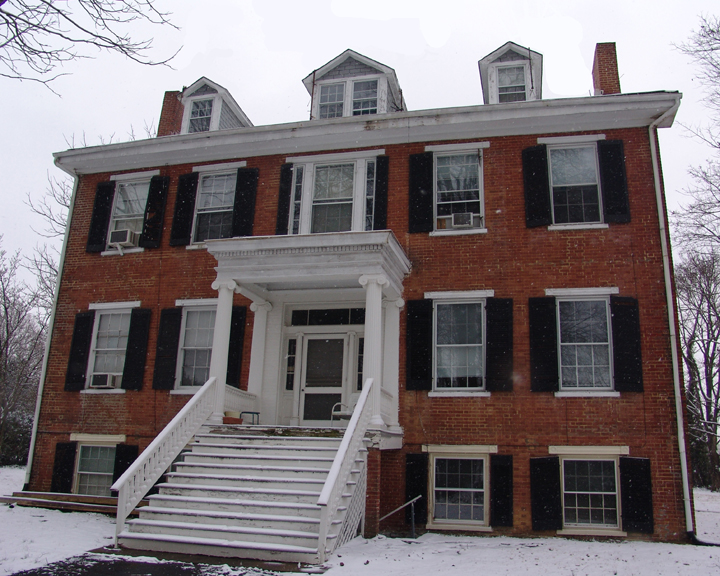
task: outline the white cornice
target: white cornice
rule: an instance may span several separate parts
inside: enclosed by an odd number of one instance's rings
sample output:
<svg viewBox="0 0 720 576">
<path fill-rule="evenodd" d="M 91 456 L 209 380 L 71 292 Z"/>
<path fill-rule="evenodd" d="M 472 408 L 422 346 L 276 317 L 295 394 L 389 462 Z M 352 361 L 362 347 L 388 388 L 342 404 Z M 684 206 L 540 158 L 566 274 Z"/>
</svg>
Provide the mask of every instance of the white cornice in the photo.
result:
<svg viewBox="0 0 720 576">
<path fill-rule="evenodd" d="M 680 102 L 681 94 L 677 92 L 654 92 L 637 94 L 625 94 L 440 109 L 320 120 L 191 134 L 174 135 L 138 141 L 71 150 L 54 154 L 56 165 L 71 175 L 106 172 L 274 155 L 299 155 L 304 153 L 383 146 L 416 142 L 438 142 L 462 139 L 474 140 L 513 135 L 567 133 L 648 126 Z M 670 127 L 674 119 L 674 113 L 663 120 L 659 127 Z"/>
</svg>

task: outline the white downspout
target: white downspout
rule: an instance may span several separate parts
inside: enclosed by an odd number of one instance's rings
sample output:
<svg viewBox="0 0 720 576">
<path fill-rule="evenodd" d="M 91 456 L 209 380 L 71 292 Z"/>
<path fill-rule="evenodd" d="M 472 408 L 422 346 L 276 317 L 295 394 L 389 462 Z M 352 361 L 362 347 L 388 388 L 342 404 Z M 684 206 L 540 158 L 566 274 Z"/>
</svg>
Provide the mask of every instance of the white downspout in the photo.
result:
<svg viewBox="0 0 720 576">
<path fill-rule="evenodd" d="M 54 327 L 54 322 L 65 258 L 74 205 L 79 182 L 79 177 L 73 173 L 74 179 L 73 191 L 68 211 L 67 222 L 58 267 L 58 274 L 53 299 L 53 303 L 48 323 L 46 336 L 44 356 L 41 371 L 40 381 L 38 387 L 36 403 L 27 464 L 24 483 L 23 490 L 27 490 L 30 479 L 37 433 L 40 412 L 45 379 L 46 377 L 50 346 Z"/>
<path fill-rule="evenodd" d="M 688 533 L 693 534 L 694 528 L 690 498 L 690 492 L 682 402 L 675 313 L 672 289 L 672 281 L 669 249 L 667 238 L 666 218 L 663 201 L 661 180 L 656 140 L 657 134 L 657 127 L 666 117 L 675 114 L 680 104 L 679 97 L 677 103 L 652 123 L 649 127 L 649 136 L 659 222 L 667 306 L 672 360 L 676 416 L 678 432 L 678 443 L 680 459 L 686 527 Z"/>
</svg>

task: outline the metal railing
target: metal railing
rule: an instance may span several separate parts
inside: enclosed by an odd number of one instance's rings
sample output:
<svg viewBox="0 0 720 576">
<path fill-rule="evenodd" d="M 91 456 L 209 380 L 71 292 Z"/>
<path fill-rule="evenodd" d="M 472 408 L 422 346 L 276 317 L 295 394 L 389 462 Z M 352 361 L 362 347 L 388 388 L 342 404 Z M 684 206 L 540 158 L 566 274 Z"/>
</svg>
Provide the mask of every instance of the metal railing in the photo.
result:
<svg viewBox="0 0 720 576">
<path fill-rule="evenodd" d="M 318 548 L 319 561 L 324 562 L 328 555 L 355 536 L 356 523 L 363 518 L 366 494 L 365 483 L 367 463 L 367 452 L 363 450 L 365 436 L 372 413 L 372 403 L 367 400 L 373 385 L 373 378 L 366 381 L 342 440 L 320 495 L 317 502 L 321 509 Z M 334 521 L 339 514 L 340 502 L 346 496 L 347 485 L 358 459 L 362 459 L 362 466 L 343 521 L 334 538 L 329 538 L 329 531 Z"/>
<path fill-rule="evenodd" d="M 422 495 L 418 495 L 379 519 L 379 523 L 380 522 L 399 511 L 403 509 L 409 505 L 411 506 L 411 535 L 414 540 L 416 538 L 415 521 L 415 502 L 423 497 Z"/>
</svg>

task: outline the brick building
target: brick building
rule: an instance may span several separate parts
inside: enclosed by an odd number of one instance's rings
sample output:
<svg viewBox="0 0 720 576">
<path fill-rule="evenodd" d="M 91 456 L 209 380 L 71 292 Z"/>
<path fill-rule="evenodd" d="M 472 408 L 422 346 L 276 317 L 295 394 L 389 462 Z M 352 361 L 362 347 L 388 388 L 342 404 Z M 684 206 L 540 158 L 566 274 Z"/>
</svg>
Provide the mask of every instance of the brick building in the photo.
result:
<svg viewBox="0 0 720 576">
<path fill-rule="evenodd" d="M 542 100 L 542 55 L 509 42 L 479 61 L 484 105 L 408 112 L 394 69 L 349 50 L 303 79 L 312 99 L 310 120 L 255 128 L 226 90 L 205 77 L 179 92 L 166 92 L 157 138 L 56 153 L 56 164 L 76 179 L 26 490 L 109 495 L 112 482 L 141 484 L 142 497 L 190 438 L 177 442 L 141 481 L 136 456 L 147 459 L 191 408 L 199 414 L 185 432 L 229 443 L 235 434 L 246 453 L 252 435 L 270 444 L 289 438 L 326 438 L 347 427 L 346 444 L 329 442 L 328 473 L 292 495 L 307 512 L 291 512 L 281 478 L 319 464 L 299 447 L 283 446 L 292 455 L 257 466 L 224 457 L 219 470 L 207 470 L 187 457 L 138 522 L 120 523 L 120 540 L 125 546 L 244 556 L 320 560 L 363 522 L 365 533 L 408 531 L 408 514 L 385 515 L 418 495 L 414 517 L 428 529 L 515 535 L 589 535 L 681 541 L 694 529 L 687 475 L 669 249 L 656 129 L 671 126 L 681 97 L 677 92 L 621 94 L 614 44 L 597 44 L 593 74 L 595 96 Z M 262 489 L 239 487 L 261 469 L 275 471 L 267 509 L 243 508 Z M 315 528 L 275 529 L 268 506 L 313 520 Z M 178 526 L 180 511 L 163 524 L 162 498 L 193 519 L 190 528 Z M 261 546 L 246 542 L 264 530 L 281 539 Z M 239 411 L 249 426 L 222 425 L 223 417 Z M 303 549 L 296 541 L 299 532 L 315 534 Z M 242 524 L 251 515 L 266 522 L 258 529 Z"/>
</svg>

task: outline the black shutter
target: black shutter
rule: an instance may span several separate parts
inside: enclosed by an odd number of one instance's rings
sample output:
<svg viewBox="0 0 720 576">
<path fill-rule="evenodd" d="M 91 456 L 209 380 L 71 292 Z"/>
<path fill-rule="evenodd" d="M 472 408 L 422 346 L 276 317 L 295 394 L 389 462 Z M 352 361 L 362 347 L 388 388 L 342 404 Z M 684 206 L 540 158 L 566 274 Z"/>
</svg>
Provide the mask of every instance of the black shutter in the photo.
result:
<svg viewBox="0 0 720 576">
<path fill-rule="evenodd" d="M 139 451 L 138 445 L 118 444 L 116 446 L 113 476 L 113 483 L 120 477 L 135 460 L 137 458 Z"/>
<path fill-rule="evenodd" d="M 95 313 L 93 310 L 76 314 L 69 358 L 64 389 L 67 391 L 76 391 L 84 389 L 86 381 L 86 372 L 91 344 Z"/>
<path fill-rule="evenodd" d="M 562 510 L 559 457 L 546 457 L 544 458 L 530 458 L 530 474 L 532 529 L 536 531 L 549 530 L 562 530 Z"/>
<path fill-rule="evenodd" d="M 615 390 L 623 392 L 643 392 L 643 385 L 641 349 L 641 335 L 640 331 L 638 301 L 630 297 L 620 297 L 612 296 L 610 301 L 612 321 L 614 382 Z"/>
<path fill-rule="evenodd" d="M 412 300 L 407 302 L 406 364 L 406 390 L 432 390 L 432 358 L 433 344 L 432 339 L 433 329 L 433 300 Z"/>
<path fill-rule="evenodd" d="M 378 156 L 376 162 L 376 171 L 375 194 L 374 213 L 373 230 L 385 230 L 387 226 L 388 185 L 389 183 L 389 156 Z"/>
<path fill-rule="evenodd" d="M 143 229 L 139 241 L 139 246 L 147 248 L 159 248 L 163 229 L 165 207 L 169 188 L 169 177 L 153 176 L 150 182 L 148 196 L 144 216 Z"/>
<path fill-rule="evenodd" d="M 522 150 L 523 173 L 525 200 L 526 224 L 528 228 L 552 224 L 552 217 L 548 168 L 547 148 L 544 144 Z"/>
<path fill-rule="evenodd" d="M 652 534 L 654 530 L 651 471 L 649 459 L 620 457 L 620 484 L 622 507 L 622 530 L 629 532 L 639 532 Z"/>
<path fill-rule="evenodd" d="M 287 235 L 289 232 L 289 218 L 292 192 L 293 174 L 293 163 L 282 164 L 280 171 L 280 179 L 276 228 L 276 235 Z"/>
<path fill-rule="evenodd" d="M 102 182 L 97 185 L 92 215 L 86 248 L 86 252 L 101 252 L 105 250 L 107 245 L 107 233 L 111 215 L 115 189 L 115 181 Z"/>
<path fill-rule="evenodd" d="M 77 442 L 58 442 L 56 445 L 52 479 L 50 492 L 59 493 L 70 493 L 72 492 L 75 463 L 77 448 Z"/>
<path fill-rule="evenodd" d="M 490 525 L 493 527 L 509 527 L 513 526 L 513 459 L 512 455 L 499 455 L 495 454 L 490 456 Z"/>
<path fill-rule="evenodd" d="M 255 210 L 256 197 L 259 174 L 258 168 L 240 168 L 237 172 L 236 188 L 234 201 L 232 231 L 233 237 L 237 237 L 252 236 Z"/>
<path fill-rule="evenodd" d="M 607 141 L 599 140 L 597 144 L 605 222 L 614 223 L 625 223 L 630 222 L 630 212 L 623 143 L 621 140 Z"/>
<path fill-rule="evenodd" d="M 531 375 L 531 390 L 535 392 L 557 391 L 559 387 L 558 359 L 557 352 L 558 347 L 556 309 L 556 302 L 554 297 L 529 298 L 530 371 Z"/>
<path fill-rule="evenodd" d="M 433 173 L 434 157 L 432 153 L 410 155 L 409 174 L 409 233 L 431 232 L 434 228 L 434 201 L 433 197 L 434 191 Z"/>
<path fill-rule="evenodd" d="M 240 381 L 245 324 L 246 318 L 246 306 L 233 306 L 232 311 L 228 358 L 228 366 L 227 370 L 226 383 L 237 388 L 240 388 Z"/>
<path fill-rule="evenodd" d="M 151 315 L 151 309 L 141 309 L 137 308 L 132 310 L 121 387 L 130 390 L 141 390 L 143 382 Z"/>
<path fill-rule="evenodd" d="M 187 245 L 191 243 L 191 238 L 196 196 L 199 177 L 198 173 L 194 172 L 179 176 L 176 200 L 170 239 L 170 246 L 176 246 Z"/>
<path fill-rule="evenodd" d="M 156 351 L 155 365 L 153 379 L 153 389 L 169 390 L 174 389 L 177 364 L 177 357 L 182 319 L 182 309 L 178 308 L 162 309 L 160 317 L 160 323 Z"/>
<path fill-rule="evenodd" d="M 406 502 L 414 498 L 419 495 L 423 497 L 414 503 L 415 514 L 415 520 L 416 524 L 427 524 L 428 479 L 428 453 L 408 453 L 406 456 Z M 411 519 L 411 506 L 407 506 L 405 509 L 406 522 L 410 523 Z"/>
<path fill-rule="evenodd" d="M 513 299 L 488 298 L 486 304 L 486 391 L 512 391 L 513 385 Z"/>
</svg>

